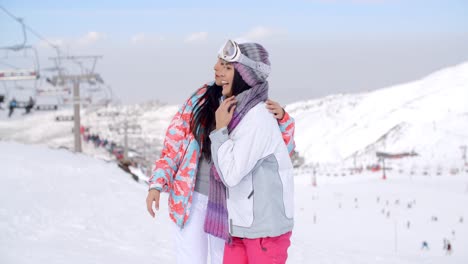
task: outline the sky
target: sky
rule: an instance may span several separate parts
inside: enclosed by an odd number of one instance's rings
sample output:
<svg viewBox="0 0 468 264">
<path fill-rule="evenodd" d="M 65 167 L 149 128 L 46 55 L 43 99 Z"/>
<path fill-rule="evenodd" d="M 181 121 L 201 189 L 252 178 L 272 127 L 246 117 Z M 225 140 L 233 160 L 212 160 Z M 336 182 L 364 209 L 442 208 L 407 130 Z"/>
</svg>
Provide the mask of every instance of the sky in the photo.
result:
<svg viewBox="0 0 468 264">
<path fill-rule="evenodd" d="M 34 30 L 35 34 L 28 31 L 27 43 L 37 48 L 40 64 L 43 69 L 53 66 L 49 58 L 57 55 L 49 43 L 59 46 L 62 55 L 102 55 L 96 66 L 96 71 L 104 78 L 106 86 L 111 87 L 117 99 L 124 103 L 138 103 L 150 100 L 156 100 L 178 105 L 197 88 L 213 79 L 213 65 L 216 60 L 216 52 L 225 40 L 239 38 L 260 43 L 269 51 L 272 65 L 272 72 L 269 78 L 271 98 L 284 104 L 339 93 L 351 93 L 364 92 L 415 80 L 442 68 L 468 61 L 468 1 L 458 0 L 337 0 L 241 1 L 229 2 L 215 1 L 30 1 L 1 0 L 0 5 L 13 15 L 22 18 L 28 27 Z M 20 25 L 0 9 L 0 47 L 11 46 L 22 42 L 23 38 Z M 0 58 L 0 67 L 7 68 L 11 61 L 2 54 Z M 43 71 L 42 76 L 54 74 Z"/>
</svg>

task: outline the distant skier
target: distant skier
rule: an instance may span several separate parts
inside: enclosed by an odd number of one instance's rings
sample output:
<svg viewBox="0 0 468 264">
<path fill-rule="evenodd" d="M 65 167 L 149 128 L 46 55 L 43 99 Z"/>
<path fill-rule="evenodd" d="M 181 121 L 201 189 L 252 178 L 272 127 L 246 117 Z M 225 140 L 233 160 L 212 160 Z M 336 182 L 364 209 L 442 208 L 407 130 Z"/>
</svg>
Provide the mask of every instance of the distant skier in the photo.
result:
<svg viewBox="0 0 468 264">
<path fill-rule="evenodd" d="M 452 253 L 452 246 L 450 242 L 451 241 L 447 241 L 447 243 L 446 254 L 449 255 Z"/>
<path fill-rule="evenodd" d="M 427 241 L 423 241 L 422 244 L 421 250 L 425 250 L 423 249 L 428 250 L 429 250 L 428 242 Z"/>
<path fill-rule="evenodd" d="M 4 95 L 0 95 L 0 110 L 3 110 L 2 103 L 4 102 L 5 96 Z"/>
<path fill-rule="evenodd" d="M 15 98 L 14 98 L 10 101 L 9 106 L 9 113 L 8 117 L 10 118 L 14 111 L 14 110 L 17 106 L 17 102 Z"/>
<path fill-rule="evenodd" d="M 25 107 L 25 113 L 23 114 L 29 114 L 31 110 L 34 106 L 35 103 L 32 97 L 30 95 L 27 105 Z"/>
</svg>

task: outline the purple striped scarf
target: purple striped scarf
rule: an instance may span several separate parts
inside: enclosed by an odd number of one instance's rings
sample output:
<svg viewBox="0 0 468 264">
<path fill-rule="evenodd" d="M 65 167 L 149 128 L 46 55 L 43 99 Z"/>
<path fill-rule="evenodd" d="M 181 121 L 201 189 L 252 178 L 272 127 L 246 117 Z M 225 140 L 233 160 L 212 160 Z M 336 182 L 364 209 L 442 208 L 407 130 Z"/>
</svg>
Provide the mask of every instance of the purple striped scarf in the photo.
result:
<svg viewBox="0 0 468 264">
<path fill-rule="evenodd" d="M 218 173 L 212 161 L 211 160 L 210 179 L 210 186 L 208 198 L 208 204 L 204 227 L 205 232 L 228 241 L 230 237 L 228 226 L 228 217 L 226 201 L 226 188 L 222 182 Z M 259 103 L 267 100 L 268 96 L 268 82 L 263 82 L 236 96 L 238 102 L 232 119 L 228 126 L 229 134 L 235 129 L 247 112 Z"/>
</svg>

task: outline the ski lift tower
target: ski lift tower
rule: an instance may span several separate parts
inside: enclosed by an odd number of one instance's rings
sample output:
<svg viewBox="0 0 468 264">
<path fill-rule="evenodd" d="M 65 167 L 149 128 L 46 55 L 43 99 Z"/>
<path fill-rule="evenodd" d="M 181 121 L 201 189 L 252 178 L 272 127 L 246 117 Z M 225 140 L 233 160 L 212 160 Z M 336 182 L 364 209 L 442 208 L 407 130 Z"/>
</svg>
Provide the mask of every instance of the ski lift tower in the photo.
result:
<svg viewBox="0 0 468 264">
<path fill-rule="evenodd" d="M 128 135 L 131 134 L 141 134 L 142 132 L 142 127 L 138 124 L 134 122 L 129 121 L 126 117 L 122 122 L 115 125 L 110 125 L 109 128 L 110 131 L 117 131 L 117 133 L 124 136 L 124 159 L 127 160 L 128 158 Z"/>
<path fill-rule="evenodd" d="M 57 85 L 62 86 L 66 83 L 69 82 L 73 84 L 73 94 L 74 116 L 74 140 L 75 152 L 82 152 L 81 140 L 80 131 L 80 105 L 82 101 L 80 97 L 80 83 L 85 82 L 89 83 L 94 82 L 104 83 L 104 82 L 100 75 L 95 72 L 95 66 L 98 59 L 102 58 L 102 56 L 58 56 L 50 58 L 56 64 L 57 70 L 59 68 L 58 75 L 51 77 L 50 83 L 55 86 Z M 81 72 L 77 74 L 64 74 L 64 72 L 60 70 L 61 68 L 61 64 L 67 61 L 73 62 L 81 65 Z M 91 61 L 92 67 L 88 70 L 83 67 L 83 61 Z"/>
<path fill-rule="evenodd" d="M 467 147 L 466 145 L 462 145 L 461 147 L 460 145 L 460 148 L 462 152 L 462 157 L 464 164 L 464 166 L 468 166 L 467 155 Z"/>
</svg>

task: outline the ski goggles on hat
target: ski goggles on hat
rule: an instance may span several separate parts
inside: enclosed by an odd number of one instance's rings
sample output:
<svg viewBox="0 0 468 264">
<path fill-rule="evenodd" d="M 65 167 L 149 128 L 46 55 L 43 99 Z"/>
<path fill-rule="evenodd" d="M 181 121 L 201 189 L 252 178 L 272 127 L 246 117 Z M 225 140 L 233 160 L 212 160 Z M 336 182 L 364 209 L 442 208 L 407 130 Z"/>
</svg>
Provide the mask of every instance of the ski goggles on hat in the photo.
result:
<svg viewBox="0 0 468 264">
<path fill-rule="evenodd" d="M 237 62 L 247 66 L 260 72 L 268 76 L 271 70 L 270 66 L 262 62 L 258 62 L 253 60 L 242 54 L 240 49 L 238 45 L 235 41 L 229 40 L 221 47 L 218 53 L 218 57 L 228 62 Z"/>
</svg>

